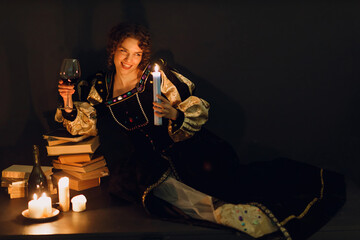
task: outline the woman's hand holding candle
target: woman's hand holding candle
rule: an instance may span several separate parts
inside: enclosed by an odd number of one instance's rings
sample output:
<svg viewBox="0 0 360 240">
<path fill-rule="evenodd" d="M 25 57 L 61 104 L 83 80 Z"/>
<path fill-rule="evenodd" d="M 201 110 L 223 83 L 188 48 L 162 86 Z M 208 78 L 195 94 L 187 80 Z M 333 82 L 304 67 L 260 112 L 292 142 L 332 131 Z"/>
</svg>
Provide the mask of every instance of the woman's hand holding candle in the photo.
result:
<svg viewBox="0 0 360 240">
<path fill-rule="evenodd" d="M 159 117 L 164 117 L 172 120 L 176 120 L 177 119 L 179 114 L 177 109 L 175 109 L 167 99 L 160 95 L 157 95 L 157 97 L 162 101 L 160 102 L 154 102 L 153 104 L 154 114 Z"/>
</svg>

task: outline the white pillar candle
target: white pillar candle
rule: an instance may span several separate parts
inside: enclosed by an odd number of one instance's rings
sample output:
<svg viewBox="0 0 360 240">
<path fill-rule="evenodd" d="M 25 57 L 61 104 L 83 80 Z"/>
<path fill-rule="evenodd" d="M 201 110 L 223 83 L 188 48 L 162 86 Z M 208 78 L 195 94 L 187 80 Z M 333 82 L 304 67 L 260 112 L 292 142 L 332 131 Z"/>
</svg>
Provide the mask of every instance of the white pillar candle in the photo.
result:
<svg viewBox="0 0 360 240">
<path fill-rule="evenodd" d="M 36 194 L 34 194 L 34 199 L 29 201 L 28 203 L 28 207 L 29 217 L 32 218 L 41 218 L 43 214 L 44 210 L 43 205 L 42 207 L 41 201 L 38 200 Z"/>
<path fill-rule="evenodd" d="M 76 196 L 71 199 L 72 206 L 72 210 L 75 212 L 80 212 L 86 210 L 86 204 L 87 200 L 85 196 L 81 194 Z"/>
<path fill-rule="evenodd" d="M 161 102 L 157 96 L 158 94 L 161 95 L 161 74 L 159 71 L 159 66 L 157 65 L 155 65 L 154 72 L 152 72 L 153 80 L 153 101 L 156 102 Z M 162 118 L 157 116 L 154 113 L 154 125 L 162 125 Z"/>
<path fill-rule="evenodd" d="M 70 205 L 70 197 L 69 182 L 69 178 L 67 177 L 62 177 L 61 179 L 60 177 L 58 184 L 59 204 L 62 211 L 65 212 L 69 211 Z"/>
<path fill-rule="evenodd" d="M 43 213 L 44 211 L 43 216 L 46 217 L 50 217 L 52 213 L 52 202 L 51 197 L 47 197 L 45 193 L 43 193 L 41 197 L 40 196 L 39 200 L 44 208 Z"/>
</svg>

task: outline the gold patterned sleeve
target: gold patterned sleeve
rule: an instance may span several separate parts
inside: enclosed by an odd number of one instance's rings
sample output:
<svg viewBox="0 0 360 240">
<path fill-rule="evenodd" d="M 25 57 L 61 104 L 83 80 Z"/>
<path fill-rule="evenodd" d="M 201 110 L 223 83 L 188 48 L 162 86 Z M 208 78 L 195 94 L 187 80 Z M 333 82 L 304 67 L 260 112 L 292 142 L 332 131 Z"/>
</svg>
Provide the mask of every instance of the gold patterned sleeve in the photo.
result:
<svg viewBox="0 0 360 240">
<path fill-rule="evenodd" d="M 57 109 L 55 116 L 55 121 L 60 122 L 62 122 L 64 127 L 67 129 L 70 134 L 75 135 L 86 135 L 95 136 L 97 135 L 96 122 L 96 112 L 95 108 L 91 106 L 88 102 L 74 102 L 74 104 L 77 110 L 77 114 L 75 119 L 72 121 L 70 121 L 64 118 L 60 109 Z"/>
<path fill-rule="evenodd" d="M 175 108 L 183 113 L 184 119 L 180 127 L 175 127 L 174 121 L 170 120 L 169 121 L 168 131 L 170 136 L 174 142 L 177 142 L 185 140 L 193 136 L 196 132 L 200 131 L 201 127 L 207 122 L 208 118 L 208 113 L 210 106 L 208 102 L 200 98 L 195 96 L 191 96 L 186 99 L 181 99 L 178 89 L 174 85 L 167 77 L 162 71 L 162 79 L 161 92 L 165 95 L 172 105 Z M 188 85 L 190 95 L 196 86 L 188 79 L 182 75 L 174 71 L 173 72 L 179 81 Z"/>
</svg>

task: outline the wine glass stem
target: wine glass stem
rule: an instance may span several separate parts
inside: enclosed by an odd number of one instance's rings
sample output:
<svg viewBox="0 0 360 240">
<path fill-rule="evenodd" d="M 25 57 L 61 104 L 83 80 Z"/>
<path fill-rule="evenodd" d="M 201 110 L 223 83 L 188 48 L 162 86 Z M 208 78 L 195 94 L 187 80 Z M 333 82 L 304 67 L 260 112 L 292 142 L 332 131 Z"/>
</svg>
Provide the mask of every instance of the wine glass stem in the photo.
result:
<svg viewBox="0 0 360 240">
<path fill-rule="evenodd" d="M 72 97 L 71 94 L 68 94 L 67 99 L 65 104 L 65 108 L 68 109 L 72 109 L 72 107 L 70 105 L 70 98 Z"/>
</svg>

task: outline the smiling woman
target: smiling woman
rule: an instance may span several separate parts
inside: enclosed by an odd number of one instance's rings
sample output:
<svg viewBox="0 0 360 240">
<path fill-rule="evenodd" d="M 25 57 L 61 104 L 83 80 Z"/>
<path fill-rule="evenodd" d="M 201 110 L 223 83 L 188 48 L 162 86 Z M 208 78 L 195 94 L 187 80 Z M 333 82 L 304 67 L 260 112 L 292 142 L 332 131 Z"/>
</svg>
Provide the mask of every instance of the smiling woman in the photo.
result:
<svg viewBox="0 0 360 240">
<path fill-rule="evenodd" d="M 139 75 L 138 66 L 142 59 L 142 49 L 138 46 L 139 41 L 134 38 L 126 38 L 123 42 L 119 44 L 117 49 L 114 55 L 114 64 L 116 69 L 115 80 L 113 90 L 113 95 L 116 96 L 120 95 L 122 93 L 133 89 L 138 82 Z"/>
<path fill-rule="evenodd" d="M 175 218 L 195 222 L 199 220 L 208 224 L 225 225 L 256 238 L 276 232 L 277 237 L 282 236 L 286 239 L 305 239 L 322 226 L 344 203 L 344 184 L 342 176 L 308 165 L 285 159 L 249 164 L 241 164 L 234 151 L 228 143 L 209 132 L 203 127 L 208 119 L 209 103 L 203 99 L 193 95 L 194 85 L 190 80 L 161 60 L 150 61 L 150 36 L 147 30 L 141 26 L 133 24 L 119 24 L 112 29 L 109 36 L 108 53 L 108 72 L 95 74 L 87 102 L 71 102 L 72 110 L 57 110 L 56 120 L 64 125 L 71 134 L 99 135 L 101 143 L 100 150 L 107 160 L 110 172 L 109 191 L 115 196 L 123 200 L 141 203 L 149 213 L 165 218 Z M 155 65 L 159 65 L 162 80 L 159 98 L 161 102 L 153 102 L 153 77 L 151 73 Z M 59 92 L 65 102 L 68 95 L 74 93 L 73 87 L 59 83 Z M 154 126 L 154 115 L 163 118 L 163 126 Z"/>
<path fill-rule="evenodd" d="M 142 59 L 142 50 L 139 46 L 139 42 L 137 39 L 129 37 L 130 38 L 126 38 L 123 42 L 119 44 L 118 48 L 114 56 L 114 63 L 117 69 L 119 69 L 121 74 L 129 74 L 129 70 L 135 71 L 140 63 Z"/>
<path fill-rule="evenodd" d="M 114 65 L 114 56 L 119 48 L 127 46 L 120 46 L 125 44 L 125 39 L 129 38 L 138 40 L 137 46 L 132 46 L 136 48 L 142 53 L 141 60 L 138 67 L 139 69 L 143 69 L 149 62 L 150 58 L 151 40 L 149 32 L 144 27 L 140 25 L 130 24 L 123 23 L 115 26 L 111 29 L 108 42 L 107 48 L 108 56 L 107 63 L 110 70 Z M 124 50 L 129 50 L 128 48 Z"/>
</svg>

